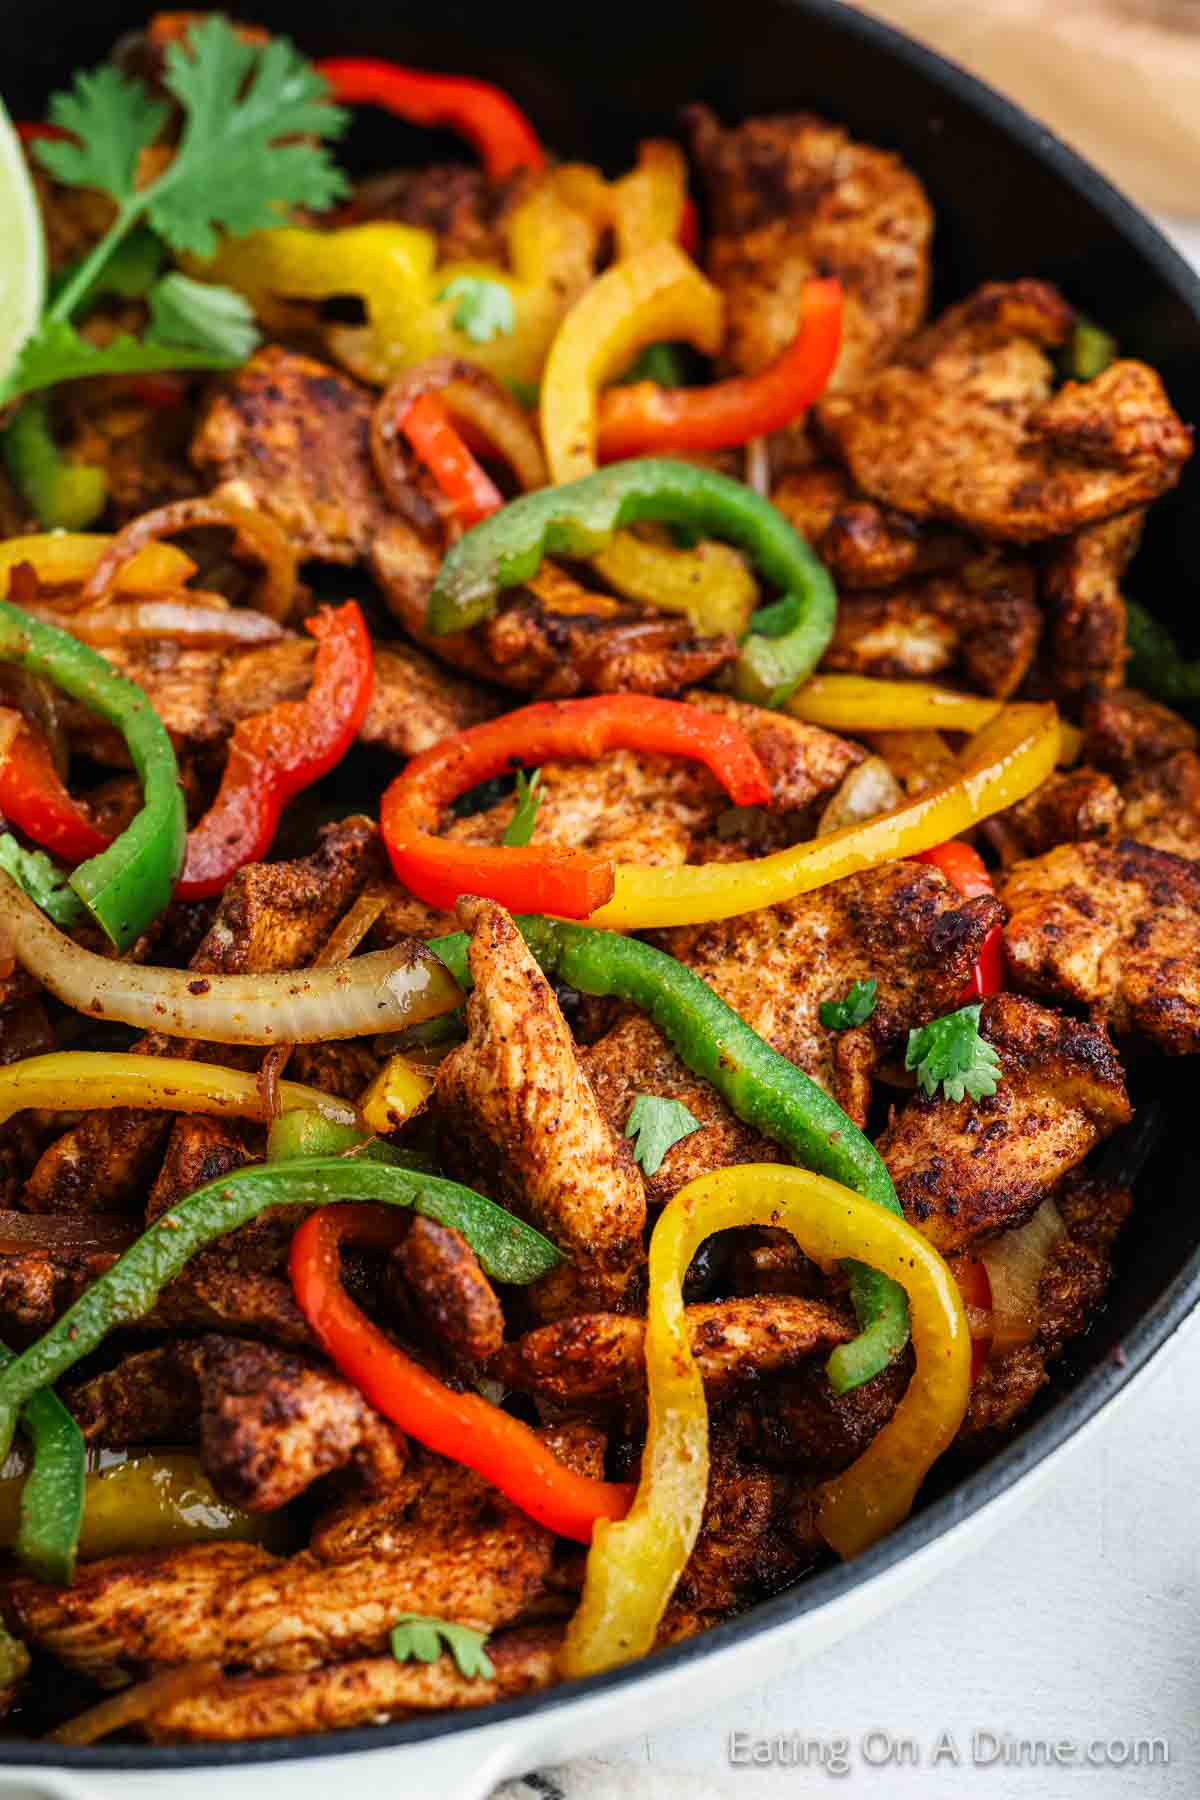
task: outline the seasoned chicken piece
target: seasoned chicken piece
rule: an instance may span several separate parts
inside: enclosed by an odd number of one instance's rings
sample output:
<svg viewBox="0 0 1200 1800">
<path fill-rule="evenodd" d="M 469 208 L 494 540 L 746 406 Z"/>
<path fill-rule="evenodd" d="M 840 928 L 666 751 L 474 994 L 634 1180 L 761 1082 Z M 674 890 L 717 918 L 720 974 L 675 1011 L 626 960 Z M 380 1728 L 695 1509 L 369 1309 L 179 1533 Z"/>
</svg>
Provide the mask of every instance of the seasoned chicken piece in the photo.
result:
<svg viewBox="0 0 1200 1800">
<path fill-rule="evenodd" d="M 803 1568 L 787 1528 L 794 1483 L 782 1473 L 739 1461 L 731 1434 L 719 1424 L 714 1433 L 706 1504 L 696 1545 L 681 1577 L 673 1602 L 676 1612 L 693 1610 L 713 1622 L 752 1600 L 778 1591 L 796 1578 Z"/>
<path fill-rule="evenodd" d="M 731 840 L 719 838 L 717 825 L 730 810 L 728 795 L 702 765 L 681 758 L 618 750 L 587 762 L 545 763 L 533 841 L 607 852 L 620 861 L 667 866 L 728 857 Z M 862 762 L 864 753 L 858 745 L 795 719 L 700 689 L 686 694 L 688 702 L 729 718 L 745 729 L 771 781 L 772 846 L 779 847 L 800 837 L 792 817 L 835 789 L 848 771 Z M 485 811 L 450 823 L 445 835 L 463 842 L 500 844 L 517 802 L 509 797 Z"/>
<path fill-rule="evenodd" d="M 825 1354 L 854 1335 L 855 1326 L 846 1313 L 818 1300 L 778 1294 L 696 1304 L 685 1308 L 689 1341 L 710 1399 L 744 1383 L 772 1375 L 814 1355 Z M 571 1408 L 643 1397 L 645 1390 L 644 1321 L 626 1314 L 582 1314 L 536 1328 L 505 1349 L 495 1371 L 507 1385 Z"/>
<path fill-rule="evenodd" d="M 169 1704 L 145 1722 L 152 1743 L 235 1742 L 376 1725 L 415 1714 L 471 1708 L 547 1688 L 558 1678 L 563 1627 L 534 1625 L 494 1635 L 486 1647 L 494 1672 L 490 1677 L 463 1677 L 451 1657 L 443 1656 L 433 1663 L 399 1662 L 391 1655 L 357 1659 L 297 1674 L 225 1677 L 199 1692 Z"/>
<path fill-rule="evenodd" d="M 467 1002 L 468 1040 L 441 1063 L 436 1076 L 444 1155 L 457 1171 L 534 1223 L 572 1259 L 530 1290 L 534 1303 L 551 1301 L 554 1313 L 615 1305 L 627 1298 L 644 1265 L 645 1195 L 630 1148 L 604 1119 L 552 990 L 504 909 L 484 899 L 460 900 L 459 918 L 471 934 L 470 966 L 475 986 Z"/>
<path fill-rule="evenodd" d="M 986 285 L 907 346 L 890 366 L 860 382 L 852 391 L 829 393 L 816 409 L 819 425 L 841 454 L 858 486 L 875 499 L 919 519 L 943 519 L 989 539 L 1028 542 L 1062 535 L 1144 504 L 1174 485 L 1191 451 L 1191 433 L 1173 412 L 1156 372 L 1140 362 L 1118 361 L 1093 381 L 1053 389 L 1053 366 L 1045 351 L 1062 343 L 1072 323 L 1071 310 L 1053 288 L 1039 282 Z"/>
<path fill-rule="evenodd" d="M 1200 732 L 1175 711 L 1133 689 L 1118 689 L 1094 695 L 1086 702 L 1082 715 L 1085 759 L 1115 776 L 1118 781 L 1141 774 L 1152 765 L 1166 760 L 1179 751 L 1200 751 Z"/>
<path fill-rule="evenodd" d="M 1102 1300 L 1110 1278 L 1112 1246 L 1133 1207 L 1133 1193 L 1127 1186 L 1076 1170 L 1054 1197 L 1067 1234 L 1051 1248 L 1039 1285 L 1036 1334 L 1031 1343 L 991 1357 L 973 1384 L 967 1413 L 958 1442 L 975 1450 L 995 1442 L 1048 1381 L 1048 1368 L 1073 1338 L 1086 1330 Z"/>
<path fill-rule="evenodd" d="M 194 1258 L 181 1275 L 164 1290 L 152 1311 L 139 1322 L 139 1328 L 148 1331 L 196 1330 L 230 1332 L 285 1346 L 313 1350 L 317 1348 L 308 1324 L 296 1303 L 288 1279 L 235 1265 L 233 1258 L 204 1255 Z"/>
<path fill-rule="evenodd" d="M 1121 817 L 1121 834 L 1149 846 L 1200 862 L 1200 756 L 1186 749 L 1136 774 L 1123 788 L 1124 811 Z"/>
<path fill-rule="evenodd" d="M 950 1008 L 969 975 L 987 932 L 1003 915 L 990 899 L 962 902 L 940 872 L 923 863 L 901 862 L 842 881 L 788 903 L 716 923 L 662 933 L 663 946 L 703 978 L 751 1027 L 831 1094 L 858 1124 L 866 1123 L 871 1072 L 883 1051 L 911 1028 Z M 665 1201 L 687 1181 L 714 1168 L 743 1162 L 786 1160 L 783 1150 L 733 1118 L 714 1090 L 687 1070 L 649 1020 L 638 1014 L 620 1021 L 583 1056 L 600 1108 L 616 1132 L 624 1130 L 634 1098 L 640 1092 L 682 1100 L 704 1127 L 677 1143 L 645 1186 L 651 1203 Z M 877 1006 L 864 1027 L 832 1033 L 819 1023 L 820 1003 L 843 998 L 854 980 L 877 980 Z"/>
<path fill-rule="evenodd" d="M 487 1632 L 516 1621 L 546 1597 L 555 1553 L 555 1538 L 471 1471 L 426 1453 L 384 1496 L 341 1510 L 330 1533 L 316 1532 L 311 1548 L 285 1560 L 248 1545 L 213 1544 L 99 1561 L 81 1566 L 73 1587 L 65 1590 L 16 1576 L 4 1587 L 5 1610 L 18 1620 L 21 1635 L 103 1686 L 116 1686 L 150 1668 L 211 1659 L 241 1670 L 295 1672 L 386 1650 L 390 1629 L 404 1611 L 446 1619 Z M 557 1454 L 584 1473 L 599 1474 L 603 1440 L 583 1430 L 566 1428 L 546 1436 Z"/>
<path fill-rule="evenodd" d="M 352 1462 L 374 1488 L 396 1482 L 403 1467 L 403 1442 L 349 1381 L 285 1350 L 231 1337 L 213 1335 L 173 1342 L 133 1354 L 69 1394 L 69 1405 L 89 1442 L 115 1446 L 199 1440 L 202 1464 L 220 1495 L 250 1512 L 270 1512 L 284 1506 L 321 1477 Z"/>
<path fill-rule="evenodd" d="M 468 1242 L 457 1231 L 418 1215 L 394 1254 L 394 1261 L 423 1324 L 422 1342 L 430 1342 L 450 1360 L 468 1365 L 488 1363 L 500 1349 L 504 1338 L 504 1315 L 499 1301 Z"/>
<path fill-rule="evenodd" d="M 771 1466 L 779 1466 L 801 1480 L 834 1475 L 855 1462 L 893 1413 L 911 1378 L 913 1363 L 911 1350 L 907 1350 L 874 1378 L 842 1395 L 833 1394 L 823 1368 L 810 1362 L 737 1403 L 731 1414 L 742 1453 Z"/>
<path fill-rule="evenodd" d="M 976 558 L 956 571 L 884 591 L 841 598 L 833 639 L 822 660 L 822 668 L 886 678 L 929 678 L 950 672 L 961 673 L 972 687 L 999 698 L 1009 698 L 1021 684 L 1034 658 L 1043 621 L 1034 597 L 1033 567 L 1023 558 L 998 554 Z"/>
<path fill-rule="evenodd" d="M 1065 842 L 1106 841 L 1115 838 L 1122 821 L 1122 794 L 1110 777 L 1093 768 L 1081 767 L 1054 771 L 1032 794 L 988 820 L 981 830 L 1006 867 L 1026 857 L 1039 855 Z"/>
<path fill-rule="evenodd" d="M 527 196 L 538 181 L 532 171 L 521 169 L 503 181 L 490 179 L 482 169 L 466 164 L 436 164 L 424 167 L 396 169 L 372 175 L 356 184 L 351 199 L 337 212 L 336 223 L 346 225 L 381 221 L 412 225 L 438 236 L 438 262 L 483 261 L 504 266 L 508 259 L 507 221 L 515 205 Z"/>
<path fill-rule="evenodd" d="M 978 553 L 976 546 L 962 534 L 936 525 L 922 524 L 860 495 L 844 468 L 824 463 L 789 472 L 776 484 L 770 499 L 817 551 L 840 589 L 879 589 L 959 566 Z"/>
<path fill-rule="evenodd" d="M 1056 694 L 1071 697 L 1091 688 L 1119 688 L 1127 656 L 1125 607 L 1120 588 L 1121 579 L 1140 543 L 1145 515 L 1140 509 L 1079 531 L 1051 551 L 1043 572 L 1043 592 L 1049 615 L 1050 670 Z"/>
<path fill-rule="evenodd" d="M 922 322 L 927 304 L 933 217 L 919 179 L 896 156 L 853 141 L 842 129 L 807 113 L 754 119 L 725 131 L 705 106 L 688 109 L 693 151 L 701 171 L 709 210 L 708 272 L 727 297 L 725 361 L 736 372 L 755 372 L 778 356 L 796 335 L 803 284 L 815 276 L 838 276 L 845 296 L 842 344 L 831 385 L 840 391 L 881 365 Z"/>
<path fill-rule="evenodd" d="M 370 423 L 377 397 L 346 376 L 311 358 L 274 346 L 262 350 L 216 390 L 192 444 L 193 462 L 223 495 L 274 518 L 304 559 L 368 566 L 402 625 L 442 662 L 521 692 L 559 694 L 627 688 L 643 691 L 674 689 L 705 678 L 736 657 L 732 638 L 698 639 L 685 616 L 652 613 L 596 597 L 586 610 L 561 611 L 529 595 L 516 594 L 495 618 L 471 633 L 434 639 L 424 631 L 425 604 L 446 546 L 440 510 L 414 475 L 405 517 L 389 507 L 370 458 Z"/>
<path fill-rule="evenodd" d="M 179 403 L 166 405 L 143 399 L 129 381 L 66 383 L 56 392 L 57 418 L 56 439 L 67 458 L 103 468 L 107 481 L 107 509 L 120 525 L 149 510 L 198 493 L 201 485 L 186 456 L 191 416 L 187 390 L 179 388 Z M 128 322 L 122 317 L 120 325 L 140 333 L 145 313 L 139 306 Z"/>
<path fill-rule="evenodd" d="M 999 1054 L 1002 1075 L 992 1098 L 957 1102 L 915 1094 L 877 1142 L 908 1218 L 945 1254 L 964 1248 L 980 1236 L 1021 1224 L 1064 1176 L 1131 1115 L 1122 1069 L 1105 1029 L 1056 1014 L 1016 994 L 1000 994 L 984 1002 L 980 1030 Z"/>
<path fill-rule="evenodd" d="M 1200 1049 L 1200 864 L 1125 839 L 1115 847 L 1096 844 L 1063 845 L 1038 859 L 1018 864 L 1009 874 L 1000 898 L 1010 915 L 1004 941 L 1015 980 L 1032 991 L 1086 1006 L 1091 1017 L 1120 1034 L 1133 1033 L 1172 1055 Z"/>
<path fill-rule="evenodd" d="M 314 854 L 294 862 L 250 865 L 234 875 L 221 900 L 208 933 L 189 964 L 199 980 L 210 974 L 257 973 L 294 968 L 312 959 L 337 920 L 378 866 L 379 850 L 374 827 L 364 819 L 352 817 L 325 831 Z M 96 1212 L 141 1209 L 153 1161 L 171 1127 L 170 1115 L 122 1108 L 88 1113 L 44 1152 L 24 1194 L 27 1209 L 45 1212 Z M 139 1042 L 143 1053 L 232 1061 L 228 1047 L 215 1048 L 155 1033 Z"/>
<path fill-rule="evenodd" d="M 15 1343 L 27 1343 L 47 1329 L 116 1258 L 115 1252 L 61 1250 L 33 1250 L 0 1254 L 0 1337 Z"/>
</svg>

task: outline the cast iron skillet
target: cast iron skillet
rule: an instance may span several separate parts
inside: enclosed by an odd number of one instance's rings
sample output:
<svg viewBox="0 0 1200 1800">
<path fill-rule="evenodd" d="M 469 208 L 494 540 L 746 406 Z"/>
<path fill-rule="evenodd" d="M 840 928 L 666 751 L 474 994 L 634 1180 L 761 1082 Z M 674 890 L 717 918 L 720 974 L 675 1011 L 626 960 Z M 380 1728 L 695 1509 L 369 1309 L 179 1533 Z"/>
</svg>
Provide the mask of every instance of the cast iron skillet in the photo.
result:
<svg viewBox="0 0 1200 1800">
<path fill-rule="evenodd" d="M 503 84 L 527 107 L 549 145 L 566 154 L 625 168 L 638 134 L 672 132 L 680 104 L 701 97 L 729 121 L 769 110 L 809 108 L 906 157 L 929 189 L 937 217 L 935 309 L 985 279 L 1043 276 L 1118 335 L 1124 350 L 1157 366 L 1182 417 L 1200 421 L 1200 281 L 1143 216 L 1045 129 L 960 69 L 834 0 L 640 0 L 555 8 L 550 16 L 526 0 L 443 0 L 408 20 L 384 0 L 342 0 L 336 10 L 307 0 L 243 0 L 245 15 L 290 33 L 311 55 L 373 53 L 428 67 L 484 75 Z M 1110 1303 L 1066 1371 L 1011 1444 L 983 1468 L 928 1502 L 908 1524 L 859 1560 L 821 1574 L 720 1628 L 651 1658 L 656 1673 L 678 1668 L 817 1609 L 894 1565 L 994 1499 L 1061 1445 L 1114 1396 L 1171 1335 L 1200 1297 L 1200 1163 L 1185 1102 L 1186 1064 L 1159 1061 L 1151 1076 L 1167 1129 L 1140 1182 L 1140 1208 L 1121 1248 Z M 380 1749 L 516 1719 L 606 1689 L 637 1684 L 640 1664 L 607 1675 L 472 1712 L 327 1735 L 203 1748 L 60 1749 L 0 1744 L 1 1763 L 160 1771 Z M 17 0 L 0 0 L 5 42 L 4 95 L 14 116 L 40 116 L 49 87 L 102 58 L 118 34 L 141 23 L 150 9 L 119 0 L 58 0 L 52 22 Z M 1188 518 L 1200 511 L 1200 457 L 1174 496 L 1155 505 L 1133 585 L 1197 654 Z M 365 168 L 463 155 L 453 141 L 368 115 L 355 125 L 350 156 Z"/>
</svg>

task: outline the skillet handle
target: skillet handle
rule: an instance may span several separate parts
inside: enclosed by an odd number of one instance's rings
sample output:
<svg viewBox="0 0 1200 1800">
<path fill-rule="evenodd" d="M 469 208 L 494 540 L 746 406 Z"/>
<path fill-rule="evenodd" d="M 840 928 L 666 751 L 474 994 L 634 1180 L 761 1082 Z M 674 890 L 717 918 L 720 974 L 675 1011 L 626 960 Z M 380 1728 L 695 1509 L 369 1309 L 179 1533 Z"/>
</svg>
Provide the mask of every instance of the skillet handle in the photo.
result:
<svg viewBox="0 0 1200 1800">
<path fill-rule="evenodd" d="M 331 1757 L 318 1754 L 275 1762 L 219 1763 L 193 1769 L 102 1770 L 0 1765 L 0 1800 L 129 1800 L 133 1790 L 139 1800 L 263 1800 L 263 1786 L 278 1785 L 290 1800 L 330 1800 L 339 1793 L 353 1795 L 353 1800 L 487 1800 L 499 1782 L 531 1765 L 535 1753 L 524 1750 L 519 1733 L 501 1728 L 456 1733 L 409 1746 Z M 229 1746 L 215 1746 L 217 1756 Z"/>
</svg>

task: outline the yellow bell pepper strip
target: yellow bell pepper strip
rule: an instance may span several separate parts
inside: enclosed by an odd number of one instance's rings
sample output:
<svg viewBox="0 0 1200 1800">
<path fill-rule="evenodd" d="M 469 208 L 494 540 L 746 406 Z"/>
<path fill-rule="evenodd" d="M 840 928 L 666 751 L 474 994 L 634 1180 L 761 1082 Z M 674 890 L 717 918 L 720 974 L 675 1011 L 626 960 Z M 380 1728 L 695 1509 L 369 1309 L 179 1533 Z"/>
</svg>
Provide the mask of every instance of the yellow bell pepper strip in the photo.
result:
<svg viewBox="0 0 1200 1800">
<path fill-rule="evenodd" d="M 848 674 L 815 674 L 791 695 L 784 708 L 793 716 L 826 729 L 845 732 L 930 729 L 974 733 L 993 722 L 1003 710 L 1004 702 L 962 693 L 927 682 L 883 679 Z"/>
<path fill-rule="evenodd" d="M 658 243 L 679 243 L 683 233 L 688 203 L 688 169 L 683 151 L 672 140 L 644 140 L 639 146 L 637 167 L 610 185 L 615 258 L 621 263 Z"/>
<path fill-rule="evenodd" d="M 44 588 L 83 586 L 114 541 L 112 535 L 74 532 L 49 532 L 9 538 L 0 543 L 0 597 L 7 597 L 13 569 L 22 564 L 30 565 Z M 170 544 L 156 543 L 148 545 L 121 569 L 114 583 L 115 593 L 152 595 L 183 587 L 196 572 L 196 563 L 182 551 Z"/>
<path fill-rule="evenodd" d="M 395 1130 L 424 1106 L 433 1090 L 434 1082 L 427 1073 L 417 1068 L 401 1055 L 397 1054 L 389 1058 L 360 1099 L 359 1110 L 364 1121 L 372 1131 L 385 1134 Z"/>
<path fill-rule="evenodd" d="M 401 224 L 371 223 L 325 232 L 289 226 L 226 241 L 211 262 L 187 265 L 194 276 L 233 287 L 245 295 L 264 324 L 277 331 L 311 331 L 319 323 L 310 308 L 296 305 L 351 294 L 361 297 L 368 315 L 365 325 L 324 327 L 329 352 L 362 380 L 384 387 L 409 368 L 439 356 L 464 354 L 499 380 L 537 383 L 559 322 L 591 278 L 601 235 L 591 220 L 565 202 L 552 175 L 515 208 L 506 228 L 510 269 L 480 261 L 437 264 L 437 239 L 431 231 Z M 453 320 L 459 304 L 449 290 L 463 280 L 488 282 L 503 289 L 511 304 L 513 329 L 467 342 Z"/>
<path fill-rule="evenodd" d="M 604 385 L 618 377 L 642 348 L 666 339 L 683 339 L 707 355 L 718 354 L 723 335 L 724 303 L 721 293 L 674 244 L 662 241 L 613 266 L 593 282 L 564 319 L 550 349 L 542 379 L 540 408 L 543 438 L 551 479 L 561 486 L 596 469 L 598 392 Z"/>
<path fill-rule="evenodd" d="M 615 464 L 565 485 L 522 496 L 462 536 L 446 556 L 427 604 L 427 627 L 434 636 L 468 629 L 494 612 L 500 591 L 533 578 L 545 555 L 595 556 L 622 526 L 651 521 L 675 523 L 731 539 L 748 553 L 767 581 L 783 590 L 783 598 L 767 611 L 787 614 L 778 636 L 754 628 L 742 644 L 737 670 L 738 689 L 742 696 L 778 705 L 813 669 L 832 635 L 837 600 L 827 572 L 806 543 L 776 508 L 743 484 L 711 470 L 672 458 L 646 458 Z"/>
<path fill-rule="evenodd" d="M 80 1561 L 212 1540 L 260 1542 L 278 1536 L 278 1523 L 227 1503 L 215 1492 L 196 1455 L 186 1451 L 154 1451 L 111 1462 L 107 1467 L 86 1469 L 81 1439 L 80 1461 L 82 1518 L 77 1529 L 77 1551 Z M 0 1480 L 0 1549 L 9 1550 L 19 1545 L 19 1521 L 34 1477 L 21 1475 Z"/>
<path fill-rule="evenodd" d="M 706 635 L 728 634 L 740 638 L 746 631 L 759 599 L 759 589 L 742 554 L 731 546 L 709 539 L 688 550 L 630 530 L 618 533 L 594 564 L 606 584 L 623 596 L 663 610 L 687 614 L 698 631 Z"/>
<path fill-rule="evenodd" d="M 125 951 L 168 904 L 183 861 L 186 839 L 186 815 L 175 754 L 167 732 L 142 690 L 119 674 L 102 656 L 60 629 L 0 601 L 0 661 L 16 663 L 29 672 L 49 680 L 116 727 L 123 734 L 143 790 L 143 806 L 132 822 L 108 848 L 78 866 L 69 878 L 70 885 L 118 951 Z"/>
<path fill-rule="evenodd" d="M 825 1266 L 848 1256 L 863 1261 L 905 1287 L 911 1315 L 917 1367 L 897 1410 L 856 1463 L 822 1488 L 817 1524 L 826 1540 L 844 1558 L 858 1554 L 906 1518 L 925 1474 L 952 1441 L 966 1412 L 972 1347 L 961 1297 L 948 1267 L 933 1246 L 910 1224 L 823 1176 L 781 1165 L 742 1165 L 699 1177 L 679 1191 L 660 1214 L 650 1245 L 646 1354 L 650 1422 L 637 1495 L 625 1521 L 596 1526 L 580 1605 L 569 1626 L 563 1657 L 564 1674 L 582 1677 L 630 1660 L 651 1650 L 659 1623 L 698 1534 L 706 1494 L 708 1421 L 703 1388 L 684 1326 L 682 1282 L 698 1246 L 713 1233 L 748 1225 L 787 1229 L 810 1258 Z"/>
<path fill-rule="evenodd" d="M 256 1119 L 266 1116 L 256 1074 L 181 1058 L 110 1052 L 54 1052 L 23 1059 L 0 1069 L 0 1126 L 21 1110 L 69 1111 L 127 1107 Z M 277 1085 L 282 1111 L 313 1111 L 339 1124 L 354 1125 L 357 1114 L 352 1104 L 297 1082 L 283 1081 Z"/>
<path fill-rule="evenodd" d="M 753 1031 L 701 978 L 669 955 L 635 939 L 526 915 L 515 921 L 542 970 L 589 996 L 619 999 L 644 1009 L 690 1069 L 711 1084 L 739 1118 L 787 1147 L 794 1157 L 859 1191 L 875 1204 L 899 1215 L 900 1209 L 888 1171 L 873 1145 L 826 1093 Z M 886 1366 L 907 1342 L 908 1324 L 902 1290 L 870 1269 L 856 1263 L 849 1268 L 851 1293 L 862 1330 L 857 1338 L 833 1351 L 826 1368 L 837 1393 L 856 1387 Z M 469 983 L 466 935 L 461 933 L 430 944 L 463 987 Z"/>
<path fill-rule="evenodd" d="M 617 864 L 613 898 L 589 917 L 590 924 L 623 931 L 655 929 L 726 918 L 782 902 L 854 874 L 934 847 L 1030 794 L 1053 771 L 1059 751 L 1059 723 L 1054 706 L 1047 704 L 1009 705 L 968 744 L 956 773 L 885 814 L 754 860 L 666 869 Z"/>
<path fill-rule="evenodd" d="M 75 1421 L 49 1385 L 31 1394 L 19 1416 L 32 1445 L 33 1467 L 23 1483 L 15 1535 L 15 1549 L 20 1562 L 41 1580 L 68 1585 L 73 1577 L 77 1538 L 84 1505 L 85 1454 L 83 1437 Z M 11 1365 L 15 1359 L 8 1347 L 0 1345 L 0 1369 Z"/>
</svg>

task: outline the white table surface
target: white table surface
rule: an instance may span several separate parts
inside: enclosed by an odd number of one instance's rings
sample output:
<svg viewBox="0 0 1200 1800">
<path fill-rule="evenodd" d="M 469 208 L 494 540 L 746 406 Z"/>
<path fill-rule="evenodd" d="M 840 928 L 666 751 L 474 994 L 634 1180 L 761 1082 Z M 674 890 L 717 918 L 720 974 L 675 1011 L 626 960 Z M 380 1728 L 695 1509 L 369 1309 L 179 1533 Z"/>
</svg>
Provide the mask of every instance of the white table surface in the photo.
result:
<svg viewBox="0 0 1200 1800">
<path fill-rule="evenodd" d="M 895 1611 L 821 1656 L 687 1727 L 644 1734 L 599 1760 L 610 1766 L 612 1800 L 629 1800 L 630 1764 L 651 1776 L 644 1791 L 670 1793 L 666 1771 L 694 1776 L 683 1794 L 761 1800 L 826 1792 L 875 1800 L 958 1800 L 977 1791 L 988 1800 L 1195 1800 L 1200 1793 L 1200 1361 L 1200 1320 L 1191 1321 L 1132 1404 L 1065 1463 L 1055 1486 L 1002 1535 Z M 971 1762 L 971 1737 L 977 1731 L 1037 1740 L 1165 1737 L 1170 1761 L 1140 1768 L 1029 1767 Z M 729 1765 L 729 1734 L 795 1731 L 820 1739 L 848 1738 L 850 1769 L 840 1779 L 811 1764 L 808 1770 Z M 920 1765 L 874 1767 L 864 1760 L 864 1739 L 873 1731 L 916 1740 Z M 1178 246 L 1200 266 L 1200 222 L 1162 222 Z M 951 1731 L 964 1761 L 930 1764 L 941 1731 Z M 598 1769 L 588 1794 L 607 1800 L 609 1784 Z"/>
</svg>

